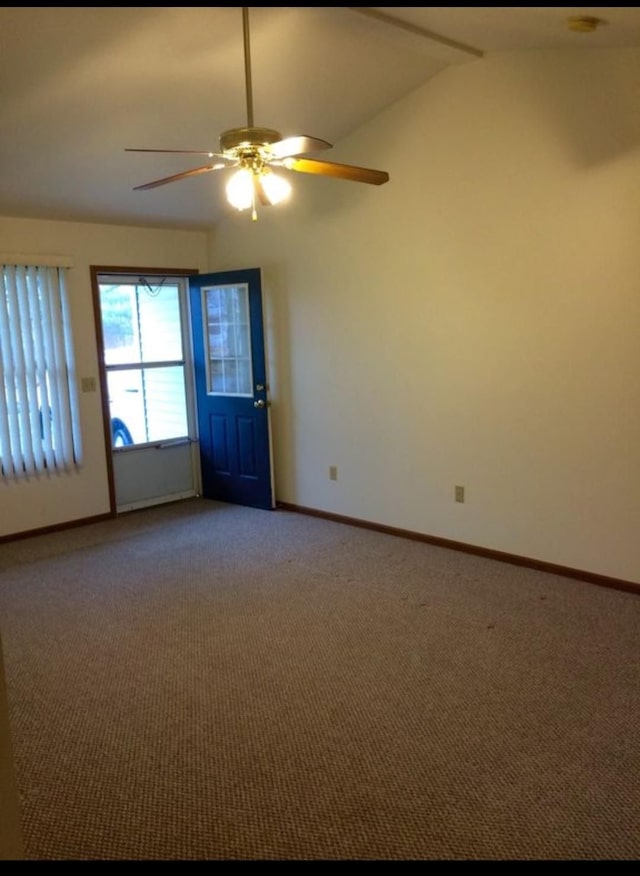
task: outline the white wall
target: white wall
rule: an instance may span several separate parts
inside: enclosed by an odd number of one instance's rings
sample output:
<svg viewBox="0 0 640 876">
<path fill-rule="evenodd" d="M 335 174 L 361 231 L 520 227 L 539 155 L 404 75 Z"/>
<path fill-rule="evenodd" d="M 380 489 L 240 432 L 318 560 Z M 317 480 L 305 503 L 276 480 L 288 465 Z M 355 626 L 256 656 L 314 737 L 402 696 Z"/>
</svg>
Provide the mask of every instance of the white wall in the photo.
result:
<svg viewBox="0 0 640 876">
<path fill-rule="evenodd" d="M 330 157 L 390 171 L 391 181 L 381 188 L 317 177 L 295 175 L 296 201 L 287 207 L 262 210 L 255 224 L 245 214 L 233 216 L 217 233 L 209 255 L 212 269 L 262 266 L 269 334 L 277 497 L 285 501 L 640 583 L 640 113 L 637 100 L 640 64 L 639 51 L 580 50 L 499 55 L 448 70 L 379 117 Z M 466 486 L 466 503 L 453 502 L 455 484 Z M 327 479 L 331 464 L 338 465 L 338 482 Z"/>
<path fill-rule="evenodd" d="M 200 232 L 163 230 L 6 218 L 0 218 L 0 252 L 71 256 L 74 266 L 69 273 L 69 288 L 78 377 L 99 377 L 90 276 L 90 265 L 122 267 L 194 268 L 201 271 L 206 268 L 206 235 Z M 81 470 L 65 476 L 40 476 L 28 480 L 0 481 L 0 536 L 24 532 L 109 513 L 109 501 L 101 400 L 99 392 L 80 394 L 84 458 Z"/>
</svg>

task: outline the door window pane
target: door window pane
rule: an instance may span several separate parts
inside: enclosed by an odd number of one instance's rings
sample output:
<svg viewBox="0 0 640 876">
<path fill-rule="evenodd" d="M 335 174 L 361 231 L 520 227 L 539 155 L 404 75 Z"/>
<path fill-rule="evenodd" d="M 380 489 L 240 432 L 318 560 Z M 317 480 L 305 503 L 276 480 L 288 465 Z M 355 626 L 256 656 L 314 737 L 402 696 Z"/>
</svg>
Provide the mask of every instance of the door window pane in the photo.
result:
<svg viewBox="0 0 640 876">
<path fill-rule="evenodd" d="M 205 339 L 207 347 L 208 377 L 208 393 L 218 395 L 240 395 L 249 396 L 253 394 L 248 295 L 247 285 L 212 287 L 203 289 L 203 311 L 206 315 Z"/>
</svg>

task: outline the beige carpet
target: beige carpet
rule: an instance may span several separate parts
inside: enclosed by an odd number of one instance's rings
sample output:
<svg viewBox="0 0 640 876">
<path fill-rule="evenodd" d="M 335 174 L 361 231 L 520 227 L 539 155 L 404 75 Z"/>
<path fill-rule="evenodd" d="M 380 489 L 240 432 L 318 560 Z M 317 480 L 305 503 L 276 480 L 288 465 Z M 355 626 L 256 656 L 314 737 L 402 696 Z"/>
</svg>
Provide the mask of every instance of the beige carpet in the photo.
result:
<svg viewBox="0 0 640 876">
<path fill-rule="evenodd" d="M 192 499 L 57 534 L 0 545 L 0 617 L 25 847 L 29 859 L 408 860 L 637 859 L 640 855 L 640 678 L 638 667 L 640 600 L 638 596 L 285 511 L 267 512 Z"/>
<path fill-rule="evenodd" d="M 15 778 L 11 737 L 10 732 L 4 668 L 1 644 L 0 640 L 0 861 L 8 861 L 22 860 L 24 856 L 22 844 L 18 796 Z"/>
</svg>

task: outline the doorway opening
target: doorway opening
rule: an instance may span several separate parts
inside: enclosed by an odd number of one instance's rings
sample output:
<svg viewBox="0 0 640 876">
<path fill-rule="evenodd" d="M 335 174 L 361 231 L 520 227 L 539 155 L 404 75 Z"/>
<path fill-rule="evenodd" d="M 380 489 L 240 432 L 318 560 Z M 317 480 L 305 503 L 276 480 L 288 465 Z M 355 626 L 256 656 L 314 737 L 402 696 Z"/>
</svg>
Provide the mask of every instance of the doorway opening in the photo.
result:
<svg viewBox="0 0 640 876">
<path fill-rule="evenodd" d="M 195 271 L 114 270 L 93 268 L 92 273 L 110 479 L 111 502 L 114 513 L 200 495 L 200 476 L 189 307 L 189 278 Z"/>
</svg>

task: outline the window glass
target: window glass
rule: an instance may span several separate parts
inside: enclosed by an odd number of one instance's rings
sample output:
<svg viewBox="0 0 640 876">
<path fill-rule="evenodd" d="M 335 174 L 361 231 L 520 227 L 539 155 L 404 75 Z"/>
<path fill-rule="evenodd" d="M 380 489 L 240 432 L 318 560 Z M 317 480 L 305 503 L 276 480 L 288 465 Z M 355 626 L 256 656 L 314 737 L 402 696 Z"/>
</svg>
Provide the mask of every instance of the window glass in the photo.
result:
<svg viewBox="0 0 640 876">
<path fill-rule="evenodd" d="M 248 288 L 243 285 L 205 288 L 203 292 L 207 322 L 206 333 L 208 368 L 208 390 L 210 394 L 229 395 L 252 395 L 252 373 L 249 316 L 248 297 Z"/>
<path fill-rule="evenodd" d="M 188 436 L 188 428 L 184 354 L 181 321 L 181 287 L 173 281 L 140 278 L 138 283 L 100 284 L 100 301 L 113 443 L 115 447 L 165 441 Z"/>
</svg>

